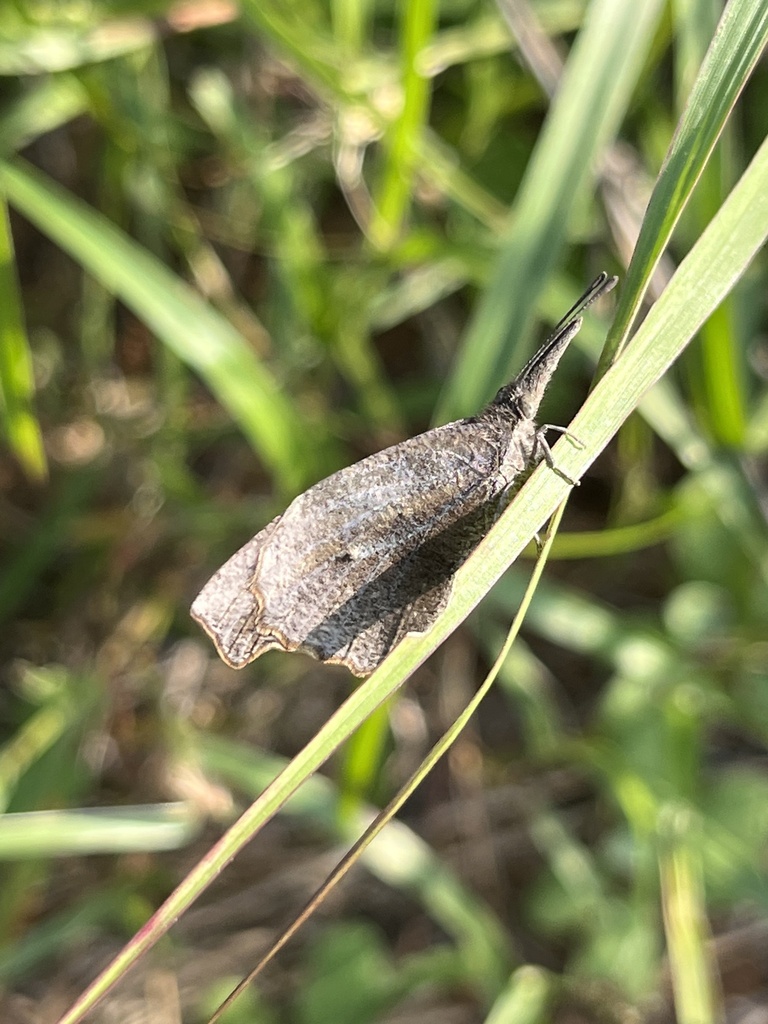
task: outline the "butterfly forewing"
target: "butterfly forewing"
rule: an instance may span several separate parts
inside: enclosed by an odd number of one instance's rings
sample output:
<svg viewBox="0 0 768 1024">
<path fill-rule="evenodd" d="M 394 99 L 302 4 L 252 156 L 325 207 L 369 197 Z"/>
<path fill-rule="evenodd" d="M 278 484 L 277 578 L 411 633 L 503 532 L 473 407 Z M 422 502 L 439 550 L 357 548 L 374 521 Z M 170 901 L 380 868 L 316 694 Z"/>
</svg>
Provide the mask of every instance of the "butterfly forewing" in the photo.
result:
<svg viewBox="0 0 768 1024">
<path fill-rule="evenodd" d="M 358 674 L 369 673 L 381 657 L 405 632 L 414 631 L 413 625 L 434 604 L 441 611 L 446 597 L 427 596 L 441 581 L 440 543 L 417 552 L 458 522 L 484 508 L 478 522 L 497 516 L 499 500 L 507 481 L 498 473 L 504 452 L 495 431 L 478 443 L 475 422 L 464 420 L 440 427 L 376 454 L 325 479 L 295 499 L 285 512 L 238 551 L 205 586 L 192 607 L 192 614 L 212 636 L 224 660 L 238 668 L 270 648 L 303 649 L 324 660 L 344 661 Z M 351 664 L 352 645 L 358 652 Z M 434 615 L 422 627 L 429 628 Z"/>
</svg>

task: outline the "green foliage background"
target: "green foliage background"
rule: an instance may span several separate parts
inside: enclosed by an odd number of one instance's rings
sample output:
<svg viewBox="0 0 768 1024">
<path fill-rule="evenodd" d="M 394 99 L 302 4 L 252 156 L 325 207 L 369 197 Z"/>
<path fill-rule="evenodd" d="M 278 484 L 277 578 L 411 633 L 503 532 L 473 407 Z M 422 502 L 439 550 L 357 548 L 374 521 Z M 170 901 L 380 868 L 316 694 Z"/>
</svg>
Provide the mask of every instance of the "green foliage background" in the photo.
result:
<svg viewBox="0 0 768 1024">
<path fill-rule="evenodd" d="M 573 426 L 585 449 L 558 445 L 557 464 L 585 481 L 575 493 L 519 639 L 474 724 L 362 859 L 363 868 L 273 964 L 227 1020 L 357 1021 L 417 1018 L 506 1021 L 665 1019 L 701 1024 L 768 1008 L 765 745 L 768 737 L 768 548 L 765 464 L 768 441 L 763 243 L 768 232 L 766 2 L 658 2 L 543 0 L 533 3 L 218 2 L 7 4 L 0 20 L 0 390 L 7 451 L 0 456 L 0 802 L 0 1006 L 3 1020 L 55 1020 L 184 878 L 187 892 L 150 930 L 149 947 L 258 825 L 286 807 L 139 967 L 121 979 L 92 1019 L 201 1020 L 289 921 L 375 808 L 383 805 L 466 701 L 496 653 L 525 588 L 525 563 L 499 576 L 568 490 L 543 468 L 460 575 L 453 604 L 433 635 L 407 644 L 322 728 L 352 686 L 346 671 L 272 653 L 239 675 L 224 668 L 186 610 L 208 573 L 306 486 L 344 464 L 441 420 L 475 411 L 529 354 L 539 325 L 554 323 L 600 268 L 623 278 L 599 380 Z M 584 400 L 612 312 L 593 310 L 550 390 L 544 416 L 566 424 Z M 216 864 L 200 861 L 217 835 L 304 748 Z M 448 637 L 402 696 L 372 712 Z M 654 308 L 615 364 L 644 296 Z M 336 750 L 325 776 L 308 776 Z"/>
</svg>

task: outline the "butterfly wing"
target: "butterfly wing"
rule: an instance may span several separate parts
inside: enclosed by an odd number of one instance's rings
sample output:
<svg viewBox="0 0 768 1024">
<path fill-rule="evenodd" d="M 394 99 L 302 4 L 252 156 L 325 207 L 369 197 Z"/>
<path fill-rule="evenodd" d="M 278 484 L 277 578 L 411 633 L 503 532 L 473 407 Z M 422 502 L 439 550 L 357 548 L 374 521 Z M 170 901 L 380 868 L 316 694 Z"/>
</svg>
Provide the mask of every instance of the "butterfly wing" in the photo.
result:
<svg viewBox="0 0 768 1024">
<path fill-rule="evenodd" d="M 192 614 L 212 637 L 223 660 L 239 668 L 271 648 L 306 651 L 321 659 L 342 662 L 358 675 L 368 674 L 407 632 L 421 632 L 428 628 L 449 597 L 453 574 L 497 513 L 499 498 L 507 483 L 499 471 L 505 445 L 494 430 L 479 430 L 476 420 L 463 420 L 437 428 L 374 455 L 323 480 L 295 499 L 288 509 L 239 550 L 210 580 L 193 604 Z"/>
<path fill-rule="evenodd" d="M 445 607 L 451 594 L 455 573 L 496 519 L 501 506 L 498 500 L 485 502 L 449 524 L 383 572 L 370 578 L 305 636 L 300 647 L 321 660 L 344 663 L 355 675 L 364 676 L 374 671 L 394 647 L 407 635 L 427 632 Z"/>
</svg>

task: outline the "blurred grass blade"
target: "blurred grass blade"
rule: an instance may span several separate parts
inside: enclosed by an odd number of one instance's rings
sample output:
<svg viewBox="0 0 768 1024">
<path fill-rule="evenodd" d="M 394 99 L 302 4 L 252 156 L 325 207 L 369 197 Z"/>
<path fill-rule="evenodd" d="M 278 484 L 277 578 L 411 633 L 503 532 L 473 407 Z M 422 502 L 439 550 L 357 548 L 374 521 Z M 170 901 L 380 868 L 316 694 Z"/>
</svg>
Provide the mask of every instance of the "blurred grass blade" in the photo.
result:
<svg viewBox="0 0 768 1024">
<path fill-rule="evenodd" d="M 374 673 L 347 700 L 179 886 L 140 931 L 63 1016 L 59 1024 L 76 1024 L 132 965 L 159 940 L 255 833 L 382 702 L 392 695 L 418 667 L 468 615 L 569 492 L 566 481 L 543 465 L 536 470 L 505 513 L 457 574 L 452 599 L 428 635 L 407 637 Z M 683 263 L 622 356 L 597 385 L 570 426 L 585 447 L 577 449 L 564 438 L 555 447 L 554 461 L 568 476 L 578 479 L 613 437 L 646 392 L 660 378 L 743 273 L 768 236 L 768 145 L 766 141 L 716 216 Z"/>
<path fill-rule="evenodd" d="M 764 0 L 731 0 L 724 12 L 678 126 L 651 196 L 624 285 L 621 291 L 616 314 L 597 372 L 602 373 L 625 339 L 638 310 L 650 278 L 735 103 L 768 41 L 768 6 Z"/>
<path fill-rule="evenodd" d="M 0 861 L 41 857 L 83 855 L 177 849 L 186 844 L 200 829 L 200 816 L 191 803 L 177 802 L 163 804 L 54 810 L 0 815 Z"/>
<path fill-rule="evenodd" d="M 747 354 L 741 329 L 745 302 L 729 297 L 702 328 L 701 345 L 687 367 L 686 388 L 705 432 L 719 448 L 743 449 L 749 408 Z M 686 108 L 715 36 L 725 5 L 714 5 L 708 0 L 697 0 L 690 4 L 676 4 L 672 9 L 673 29 L 677 54 L 674 65 L 678 120 Z M 736 141 L 738 133 L 737 125 L 731 120 L 723 128 L 684 211 L 677 242 L 686 247 L 692 237 L 697 237 L 717 211 L 735 181 L 737 168 L 743 164 Z"/>
<path fill-rule="evenodd" d="M 283 291 L 293 297 L 291 313 L 280 318 L 282 337 L 292 328 L 298 333 L 308 333 L 322 343 L 341 374 L 354 387 L 361 409 L 374 421 L 391 431 L 399 429 L 400 410 L 369 336 L 371 296 L 379 293 L 376 278 L 356 264 L 353 269 L 328 265 L 327 252 L 307 191 L 305 179 L 293 160 L 278 155 L 280 145 L 271 143 L 253 122 L 252 113 L 236 102 L 232 86 L 223 73 L 210 70 L 199 74 L 190 82 L 189 95 L 198 113 L 244 170 L 261 207 L 261 226 L 270 236 L 272 288 L 278 295 Z"/>
<path fill-rule="evenodd" d="M 66 734 L 73 731 L 73 726 L 80 718 L 82 712 L 69 697 L 68 691 L 62 686 L 61 692 L 57 693 L 23 723 L 10 740 L 0 748 L 0 823 L 7 820 L 6 810 L 22 777 Z M 2 859 L 2 837 L 0 828 L 0 859 Z"/>
<path fill-rule="evenodd" d="M 428 117 L 431 81 L 417 71 L 416 64 L 420 52 L 428 43 L 434 32 L 437 15 L 437 5 L 434 0 L 412 0 L 399 7 L 400 15 L 399 33 L 400 41 L 401 86 L 404 96 L 402 110 L 385 135 L 386 159 L 380 189 L 374 196 L 374 214 L 369 227 L 369 239 L 376 248 L 386 252 L 399 238 L 414 188 L 417 160 L 417 141 L 425 128 Z"/>
<path fill-rule="evenodd" d="M 80 26 L 32 29 L 22 38 L 0 39 L 0 76 L 33 75 L 64 71 L 92 63 L 104 61 L 145 48 L 156 42 L 159 32 L 151 19 L 126 18 L 87 28 Z"/>
<path fill-rule="evenodd" d="M 96 212 L 86 207 L 32 168 L 20 162 L 0 165 L 0 183 L 15 207 L 133 310 L 183 362 L 195 369 L 237 422 L 286 492 L 296 492 L 305 481 L 306 463 L 302 453 L 302 440 L 309 432 L 267 368 L 257 359 L 240 334 L 202 301 L 198 294 L 151 255 Z"/>
<path fill-rule="evenodd" d="M 35 87 L 27 89 L 11 103 L 7 103 L 0 114 L 0 155 L 9 157 L 41 136 L 67 123 L 87 110 L 87 95 L 81 83 L 72 75 L 60 74 L 37 83 Z"/>
<path fill-rule="evenodd" d="M 35 709 L 0 748 L 0 814 L 8 809 L 20 811 L 39 806 L 41 799 L 57 802 L 76 798 L 80 784 L 80 772 L 75 766 L 73 755 L 83 731 L 100 709 L 103 693 L 90 677 L 71 672 L 59 665 L 33 667 L 27 663 L 17 666 L 15 688 Z M 47 771 L 51 774 L 43 790 L 38 786 Z M 0 919 L 9 906 L 0 898 Z"/>
<path fill-rule="evenodd" d="M 715 452 L 696 426 L 690 413 L 669 381 L 663 381 L 642 399 L 639 411 L 656 433 L 676 455 L 682 465 L 696 474 L 697 483 L 705 489 L 720 522 L 729 530 L 734 541 L 744 552 L 768 584 L 768 563 L 765 546 L 765 519 L 754 489 L 745 476 L 741 462 L 727 454 Z"/>
<path fill-rule="evenodd" d="M 0 575 L 0 627 L 9 628 L 7 624 L 25 603 L 31 600 L 40 584 L 40 577 L 66 546 L 70 538 L 74 523 L 84 515 L 102 478 L 97 466 L 64 474 L 50 490 L 44 511 L 30 526 L 19 543 L 5 553 L 3 571 Z"/>
<path fill-rule="evenodd" d="M 243 0 L 241 7 L 244 16 L 255 24 L 298 68 L 306 83 L 321 93 L 342 99 L 348 99 L 341 80 L 341 71 L 345 56 L 337 48 L 319 18 L 306 18 L 306 13 L 293 5 L 280 4 L 270 0 Z"/>
<path fill-rule="evenodd" d="M 135 884 L 130 878 L 119 884 L 113 883 L 109 886 L 94 884 L 87 892 L 81 892 L 78 900 L 60 912 L 38 917 L 22 936 L 18 936 L 3 948 L 0 958 L 0 984 L 9 987 L 23 979 L 36 969 L 46 969 L 52 958 L 59 956 L 62 949 L 77 947 L 100 929 L 111 930 L 135 897 Z"/>
<path fill-rule="evenodd" d="M 702 860 L 702 837 L 691 812 L 683 806 L 667 806 L 661 817 L 659 867 L 663 913 L 677 1021 L 681 1024 L 713 1024 L 726 1018 L 718 991 L 716 959 L 706 913 L 706 902 Z"/>
<path fill-rule="evenodd" d="M 540 292 L 559 257 L 566 235 L 570 211 L 587 197 L 589 183 L 594 179 L 596 159 L 618 129 L 647 54 L 662 6 L 659 0 L 641 4 L 628 0 L 595 0 L 588 9 L 587 19 L 570 55 L 558 92 L 521 184 L 491 280 L 468 329 L 457 365 L 437 414 L 440 421 L 478 409 L 510 375 L 512 368 L 523 363 L 522 353 Z"/>
<path fill-rule="evenodd" d="M 552 1008 L 556 1001 L 558 985 L 553 976 L 544 968 L 527 964 L 517 969 L 510 977 L 505 987 L 498 995 L 483 1024 L 506 1024 L 513 1021 L 517 1024 L 540 1024 L 553 1018 Z"/>
<path fill-rule="evenodd" d="M 32 360 L 22 317 L 17 278 L 14 272 L 14 255 L 6 204 L 1 201 L 0 215 L 0 399 L 4 430 L 10 446 L 29 477 L 35 481 L 47 478 L 47 463 L 40 426 L 33 407 L 34 383 Z"/>
</svg>

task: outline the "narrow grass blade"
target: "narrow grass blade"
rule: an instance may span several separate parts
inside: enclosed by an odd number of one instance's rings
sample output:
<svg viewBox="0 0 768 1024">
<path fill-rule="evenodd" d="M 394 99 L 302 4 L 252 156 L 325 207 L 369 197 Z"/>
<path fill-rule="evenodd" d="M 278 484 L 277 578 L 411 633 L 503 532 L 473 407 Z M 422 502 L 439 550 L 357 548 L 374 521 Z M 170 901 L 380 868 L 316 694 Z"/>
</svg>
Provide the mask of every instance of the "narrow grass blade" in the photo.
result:
<svg viewBox="0 0 768 1024">
<path fill-rule="evenodd" d="M 471 970 L 471 986 L 482 992 L 493 991 L 508 969 L 512 954 L 507 933 L 487 903 L 464 885 L 449 867 L 441 863 L 437 852 L 402 822 L 391 822 L 374 846 L 364 852 L 362 863 L 373 876 L 415 899 L 455 946 Z M 353 843 L 374 817 L 373 806 L 357 800 L 350 809 L 344 794 L 324 775 L 314 774 L 286 804 L 281 813 L 296 818 L 338 843 Z M 286 759 L 243 743 L 204 733 L 195 734 L 204 770 L 255 799 L 287 764 Z"/>
<path fill-rule="evenodd" d="M 23 324 L 16 276 L 14 272 L 13 245 L 7 214 L 7 208 L 3 202 L 0 211 L 0 322 L 0 403 L 5 433 L 11 448 L 31 480 L 44 480 L 47 475 L 47 463 L 40 426 L 33 407 L 34 384 L 31 353 Z"/>
<path fill-rule="evenodd" d="M 600 376 L 625 340 L 639 308 L 649 280 L 736 101 L 768 41 L 768 7 L 763 0 L 731 0 L 725 10 L 669 149 L 650 200 L 617 308 L 616 315 L 597 372 Z"/>
<path fill-rule="evenodd" d="M 374 214 L 369 227 L 368 236 L 374 246 L 385 251 L 398 241 L 413 191 L 417 162 L 417 141 L 425 128 L 429 110 L 430 80 L 419 73 L 416 66 L 419 53 L 429 41 L 434 31 L 437 15 L 437 6 L 434 0 L 412 0 L 401 7 L 400 32 L 401 78 L 403 97 L 402 111 L 387 133 L 386 142 L 387 155 L 380 189 L 374 197 Z"/>
<path fill-rule="evenodd" d="M 750 300 L 744 296 L 740 299 L 730 296 L 702 328 L 701 345 L 696 356 L 688 362 L 687 389 L 705 431 L 721 448 L 741 449 L 744 445 L 749 406 L 747 354 L 740 329 Z M 684 110 L 697 82 L 723 13 L 722 7 L 707 0 L 695 0 L 691 3 L 676 4 L 672 9 L 677 54 L 674 69 L 679 112 Z M 724 127 L 695 187 L 681 221 L 678 244 L 698 235 L 715 214 L 732 186 L 741 160 L 737 150 L 738 127 L 732 120 Z"/>
<path fill-rule="evenodd" d="M 544 569 L 565 507 L 564 502 L 555 514 L 544 546 L 535 566 L 523 599 L 500 652 L 482 684 L 455 720 L 432 748 L 419 766 L 386 807 L 369 825 L 290 925 L 260 959 L 257 965 L 236 987 L 219 1007 L 208 1023 L 215 1024 L 225 1011 L 252 982 L 322 903 L 390 822 L 432 769 L 450 748 L 467 725 L 494 683 L 520 630 L 526 612 Z"/>
<path fill-rule="evenodd" d="M 158 35 L 157 26 L 150 19 L 126 18 L 93 28 L 75 27 L 41 27 L 30 30 L 23 39 L 0 39 L 0 75 L 33 75 L 64 71 L 98 61 L 105 61 L 146 47 L 156 42 Z"/>
<path fill-rule="evenodd" d="M 87 96 L 82 84 L 73 76 L 60 74 L 46 79 L 24 92 L 12 103 L 7 104 L 0 115 L 0 155 L 9 157 L 41 136 L 57 128 L 87 111 Z"/>
<path fill-rule="evenodd" d="M 82 470 L 64 475 L 51 493 L 44 512 L 29 529 L 21 542 L 6 553 L 0 584 L 0 623 L 8 630 L 6 623 L 14 614 L 34 593 L 41 575 L 62 550 L 62 545 L 69 538 L 72 525 L 83 512 L 100 482 L 98 472 L 90 466 Z"/>
<path fill-rule="evenodd" d="M 177 802 L 164 804 L 41 811 L 0 815 L 0 861 L 44 857 L 84 855 L 177 849 L 187 844 L 200 829 L 201 819 L 191 803 Z"/>
<path fill-rule="evenodd" d="M 664 921 L 677 1020 L 682 1024 L 713 1024 L 726 1018 L 718 991 L 716 962 L 711 949 L 712 944 L 706 914 L 700 836 L 690 813 L 682 807 L 668 807 L 665 816 L 665 829 L 660 841 L 659 870 Z"/>
</svg>

